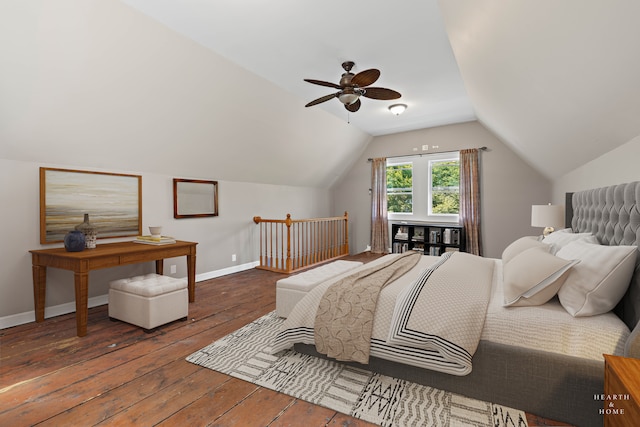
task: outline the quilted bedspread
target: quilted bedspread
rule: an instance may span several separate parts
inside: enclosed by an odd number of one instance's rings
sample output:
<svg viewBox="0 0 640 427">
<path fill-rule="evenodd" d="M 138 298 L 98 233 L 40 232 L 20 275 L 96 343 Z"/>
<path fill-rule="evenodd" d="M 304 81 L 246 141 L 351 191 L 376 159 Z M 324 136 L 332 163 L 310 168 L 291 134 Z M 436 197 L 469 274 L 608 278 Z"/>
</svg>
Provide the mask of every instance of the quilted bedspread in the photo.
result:
<svg viewBox="0 0 640 427">
<path fill-rule="evenodd" d="M 402 292 L 397 299 L 387 341 L 389 344 L 407 346 L 434 351 L 454 369 L 458 375 L 472 372 L 472 357 L 476 350 L 481 337 L 491 293 L 495 261 L 464 253 L 454 253 L 446 254 L 433 266 L 424 270 L 420 277 Z"/>
<path fill-rule="evenodd" d="M 471 372 L 471 358 L 477 348 L 483 327 L 494 276 L 495 261 L 464 253 L 454 252 L 441 257 L 421 256 L 416 266 L 402 276 L 383 286 L 376 306 L 370 343 L 372 356 L 457 375 L 465 375 Z M 338 279 L 320 284 L 298 303 L 283 325 L 272 346 L 272 351 L 276 352 L 293 347 L 294 343 L 317 344 L 315 330 L 316 316 L 324 294 Z M 355 271 L 361 271 L 400 256 L 394 253 L 360 267 Z M 347 321 L 345 329 L 350 337 L 353 332 Z"/>
</svg>

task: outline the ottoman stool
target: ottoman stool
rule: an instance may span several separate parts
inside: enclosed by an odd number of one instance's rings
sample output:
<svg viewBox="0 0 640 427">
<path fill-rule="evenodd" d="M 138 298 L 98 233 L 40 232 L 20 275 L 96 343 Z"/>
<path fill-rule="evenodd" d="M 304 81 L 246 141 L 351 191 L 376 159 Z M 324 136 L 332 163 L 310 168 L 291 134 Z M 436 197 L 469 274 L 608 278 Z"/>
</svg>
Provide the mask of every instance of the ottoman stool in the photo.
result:
<svg viewBox="0 0 640 427">
<path fill-rule="evenodd" d="M 117 280 L 110 282 L 108 301 L 109 318 L 116 319 L 142 327 L 148 332 L 161 325 L 180 319 L 186 320 L 188 315 L 188 300 L 187 279 L 180 279 L 154 274 L 146 275 Z"/>
<path fill-rule="evenodd" d="M 301 299 L 311 290 L 324 281 L 350 271 L 363 264 L 363 262 L 339 260 L 304 272 L 281 279 L 276 282 L 276 314 L 280 317 L 286 318 L 297 303 Z"/>
</svg>

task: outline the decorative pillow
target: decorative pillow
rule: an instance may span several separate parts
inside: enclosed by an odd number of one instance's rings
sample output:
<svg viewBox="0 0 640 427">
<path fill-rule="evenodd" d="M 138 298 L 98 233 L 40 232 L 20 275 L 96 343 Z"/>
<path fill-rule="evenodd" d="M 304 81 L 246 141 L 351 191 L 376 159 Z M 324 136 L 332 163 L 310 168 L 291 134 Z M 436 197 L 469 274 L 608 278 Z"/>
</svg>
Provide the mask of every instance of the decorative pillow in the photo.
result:
<svg viewBox="0 0 640 427">
<path fill-rule="evenodd" d="M 566 259 L 577 259 L 581 261 L 570 273 L 558 293 L 561 304 L 573 317 L 590 316 L 605 313 L 613 309 L 624 295 L 629 285 L 634 271 L 637 252 L 637 246 L 606 246 L 594 244 L 583 241 L 575 241 L 560 249 L 557 253 L 558 257 Z"/>
<path fill-rule="evenodd" d="M 556 230 L 553 232 L 558 233 L 574 233 L 572 229 L 573 228 L 564 228 L 562 229 Z"/>
<path fill-rule="evenodd" d="M 571 267 L 579 262 L 560 258 L 549 253 L 546 247 L 533 247 L 522 252 L 514 257 L 507 263 L 503 265 L 504 306 L 525 306 L 542 305 L 554 297 L 564 282 L 567 273 Z"/>
<path fill-rule="evenodd" d="M 546 248 L 547 252 L 550 252 L 551 246 L 547 244 L 543 243 L 539 240 L 538 236 L 526 236 L 518 239 L 505 248 L 502 254 L 502 259 L 503 263 L 507 263 L 514 257 L 520 253 L 528 249 L 535 247 Z"/>
<path fill-rule="evenodd" d="M 597 245 L 600 243 L 595 236 L 590 233 L 573 233 L 569 231 L 564 231 L 569 229 L 551 233 L 543 238 L 542 242 L 551 245 L 551 253 L 555 254 L 563 247 L 574 241 L 583 241 Z"/>
</svg>

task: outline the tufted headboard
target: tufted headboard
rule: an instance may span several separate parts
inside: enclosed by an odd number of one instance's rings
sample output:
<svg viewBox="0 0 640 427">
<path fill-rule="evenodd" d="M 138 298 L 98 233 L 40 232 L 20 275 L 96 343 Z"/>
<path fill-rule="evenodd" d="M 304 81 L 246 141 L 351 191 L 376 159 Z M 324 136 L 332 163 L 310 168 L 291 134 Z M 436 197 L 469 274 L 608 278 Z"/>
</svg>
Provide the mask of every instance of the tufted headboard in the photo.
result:
<svg viewBox="0 0 640 427">
<path fill-rule="evenodd" d="M 595 235 L 602 245 L 640 245 L 640 181 L 566 194 L 567 226 L 572 228 L 574 232 L 589 232 Z M 640 319 L 640 254 L 638 254 L 635 271 L 629 289 L 614 311 L 624 321 L 631 330 L 635 328 Z"/>
</svg>

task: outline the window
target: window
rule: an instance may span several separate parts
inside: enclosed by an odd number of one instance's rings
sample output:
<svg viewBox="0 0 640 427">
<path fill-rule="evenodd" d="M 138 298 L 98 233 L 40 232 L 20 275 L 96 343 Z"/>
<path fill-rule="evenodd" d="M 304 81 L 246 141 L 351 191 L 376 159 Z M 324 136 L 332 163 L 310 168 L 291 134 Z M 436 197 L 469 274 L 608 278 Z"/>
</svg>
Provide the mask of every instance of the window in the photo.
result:
<svg viewBox="0 0 640 427">
<path fill-rule="evenodd" d="M 387 203 L 389 218 L 407 220 L 443 222 L 457 222 L 459 211 L 459 180 L 460 172 L 458 152 L 399 158 L 388 158 L 387 163 Z"/>
<path fill-rule="evenodd" d="M 413 167 L 412 163 L 403 163 L 401 164 L 387 164 L 386 178 L 387 184 L 387 211 L 395 213 L 413 213 Z"/>
<path fill-rule="evenodd" d="M 459 193 L 460 173 L 459 160 L 435 160 L 429 162 L 430 176 L 429 209 L 429 215 L 441 215 L 452 214 L 457 215 L 459 212 Z"/>
</svg>

